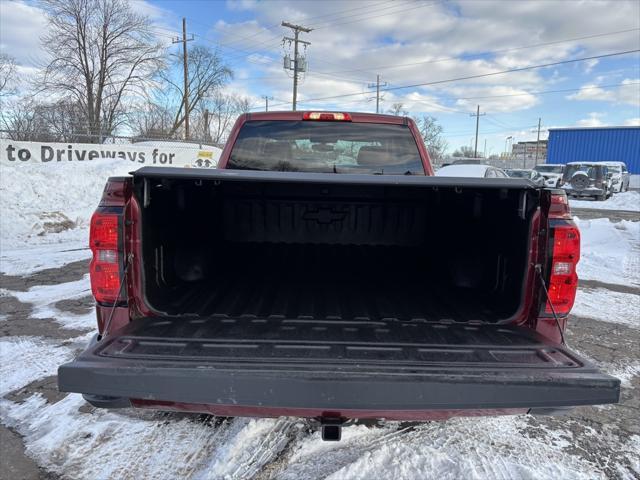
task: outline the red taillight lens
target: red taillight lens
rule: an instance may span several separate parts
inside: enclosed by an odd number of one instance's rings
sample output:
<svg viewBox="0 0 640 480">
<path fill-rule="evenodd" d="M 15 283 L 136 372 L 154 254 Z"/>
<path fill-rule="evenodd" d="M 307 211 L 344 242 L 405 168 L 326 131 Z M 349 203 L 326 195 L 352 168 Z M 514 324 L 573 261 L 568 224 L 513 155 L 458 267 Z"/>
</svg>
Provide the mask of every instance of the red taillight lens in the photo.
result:
<svg viewBox="0 0 640 480">
<path fill-rule="evenodd" d="M 95 212 L 92 218 L 90 230 L 90 247 L 93 249 L 117 249 L 118 237 L 118 216 L 113 214 L 102 214 Z"/>
<path fill-rule="evenodd" d="M 549 294 L 549 298 L 545 308 L 545 313 L 552 313 L 551 305 L 552 303 L 557 315 L 567 315 L 573 306 L 578 284 L 578 279 L 576 271 L 576 266 L 579 260 L 580 254 L 580 236 L 579 231 L 575 225 L 561 225 L 555 227 L 553 233 L 553 256 L 551 274 L 548 290 Z"/>
<path fill-rule="evenodd" d="M 325 112 L 305 112 L 303 115 L 303 120 L 329 121 L 352 121 L 351 115 L 347 113 Z"/>
<path fill-rule="evenodd" d="M 93 256 L 90 266 L 90 275 L 92 292 L 97 302 L 102 303 L 117 303 L 120 290 L 120 254 L 118 248 L 118 236 L 119 216 L 116 214 L 95 212 L 91 220 L 90 235 L 90 246 Z"/>
<path fill-rule="evenodd" d="M 566 219 L 571 219 L 570 209 L 567 196 L 565 192 L 561 192 L 559 193 L 552 193 L 549 211 L 549 218 Z"/>
</svg>

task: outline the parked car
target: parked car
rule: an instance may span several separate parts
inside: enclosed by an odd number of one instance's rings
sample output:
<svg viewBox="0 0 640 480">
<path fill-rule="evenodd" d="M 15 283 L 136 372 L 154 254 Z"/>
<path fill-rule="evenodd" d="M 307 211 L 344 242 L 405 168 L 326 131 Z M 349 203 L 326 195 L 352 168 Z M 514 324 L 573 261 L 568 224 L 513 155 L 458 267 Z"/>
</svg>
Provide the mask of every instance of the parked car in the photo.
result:
<svg viewBox="0 0 640 480">
<path fill-rule="evenodd" d="M 542 164 L 534 166 L 534 169 L 544 177 L 545 181 L 545 186 L 549 187 L 558 188 L 562 187 L 562 182 L 564 167 L 564 165 L 552 164 Z"/>
<path fill-rule="evenodd" d="M 502 170 L 480 165 L 454 165 L 440 169 L 482 169 L 482 178 L 434 177 L 426 148 L 411 118 L 360 113 L 303 112 L 266 112 L 241 115 L 233 128 L 216 169 L 144 167 L 125 177 L 110 177 L 90 226 L 90 282 L 96 302 L 98 332 L 86 351 L 58 369 L 59 391 L 82 393 L 88 402 L 100 408 L 133 407 L 206 413 L 224 416 L 304 416 L 319 421 L 324 439 L 337 440 L 347 419 L 434 420 L 466 415 L 547 414 L 562 412 L 573 406 L 614 403 L 619 399 L 620 380 L 603 373 L 564 344 L 563 332 L 576 295 L 580 237 L 563 191 L 541 189 L 522 179 L 508 179 Z"/>
<path fill-rule="evenodd" d="M 616 193 L 628 191 L 629 187 L 630 179 L 630 175 L 624 162 L 600 162 L 607 166 L 609 171 L 612 175 L 612 179 L 613 189 Z"/>
<path fill-rule="evenodd" d="M 444 166 L 435 172 L 436 176 L 443 177 L 460 177 L 483 178 L 508 178 L 508 176 L 502 169 L 488 165 L 478 164 L 469 164 L 464 163 L 460 164 L 455 164 Z"/>
<path fill-rule="evenodd" d="M 597 200 L 603 201 L 610 197 L 613 193 L 612 175 L 609 171 L 607 165 L 597 162 L 571 162 L 566 165 L 563 175 L 563 188 L 566 192 L 568 196 L 579 197 L 591 197 Z"/>
<path fill-rule="evenodd" d="M 505 172 L 509 177 L 516 178 L 522 178 L 530 180 L 535 184 L 541 186 L 545 186 L 545 180 L 543 176 L 535 170 L 525 169 L 506 169 Z"/>
<path fill-rule="evenodd" d="M 460 158 L 457 158 L 450 163 L 450 164 L 455 165 L 465 164 L 469 165 L 474 164 L 484 164 L 485 160 L 480 158 L 473 158 L 464 157 Z"/>
</svg>

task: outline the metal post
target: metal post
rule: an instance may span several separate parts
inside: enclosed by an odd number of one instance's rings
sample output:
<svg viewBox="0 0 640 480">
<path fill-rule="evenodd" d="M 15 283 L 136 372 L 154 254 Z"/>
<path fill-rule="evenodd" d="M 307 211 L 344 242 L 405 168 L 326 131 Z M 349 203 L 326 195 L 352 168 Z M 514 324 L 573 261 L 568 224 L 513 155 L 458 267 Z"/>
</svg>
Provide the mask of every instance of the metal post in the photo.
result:
<svg viewBox="0 0 640 480">
<path fill-rule="evenodd" d="M 540 137 L 541 122 L 541 118 L 539 116 L 537 135 L 536 147 L 535 154 L 535 165 L 539 164 L 538 163 L 538 152 Z"/>
<path fill-rule="evenodd" d="M 209 121 L 210 119 L 209 114 L 209 110 L 205 109 L 204 113 L 205 129 L 205 140 L 209 142 L 210 134 L 210 128 Z"/>
<path fill-rule="evenodd" d="M 480 111 L 480 107 L 478 104 L 476 114 L 470 114 L 471 117 L 475 116 L 476 118 L 476 126 L 475 139 L 474 158 L 477 158 L 477 146 L 478 142 L 479 122 L 479 117 L 481 116 Z M 484 113 L 481 115 L 485 115 Z"/>
<path fill-rule="evenodd" d="M 188 140 L 189 138 L 189 100 L 188 77 L 188 52 L 187 48 L 186 25 L 186 18 L 183 17 L 183 58 L 184 80 L 184 97 L 185 119 L 185 139 Z"/>
<path fill-rule="evenodd" d="M 293 89 L 293 94 L 292 107 L 293 111 L 296 111 L 297 103 L 297 97 L 298 75 L 298 42 L 299 30 L 296 28 L 294 38 L 295 38 L 294 47 L 294 66 Z"/>
<path fill-rule="evenodd" d="M 370 88 L 376 88 L 376 113 L 379 113 L 380 95 L 380 87 L 383 86 L 387 86 L 387 83 L 385 82 L 381 86 L 380 79 L 380 75 L 376 75 L 376 83 L 374 84 L 368 84 L 367 87 Z"/>
<path fill-rule="evenodd" d="M 184 82 L 183 103 L 185 111 L 184 123 L 185 125 L 185 140 L 189 140 L 189 99 L 188 76 L 188 57 L 187 42 L 193 40 L 193 35 L 191 38 L 187 38 L 186 27 L 186 18 L 183 17 L 182 25 L 183 27 L 183 32 L 182 39 L 178 38 L 174 39 L 171 43 L 183 43 L 183 66 Z"/>
<path fill-rule="evenodd" d="M 269 100 L 271 100 L 274 98 L 267 95 L 263 95 L 262 97 L 265 101 L 265 111 L 268 112 L 269 110 Z"/>
</svg>

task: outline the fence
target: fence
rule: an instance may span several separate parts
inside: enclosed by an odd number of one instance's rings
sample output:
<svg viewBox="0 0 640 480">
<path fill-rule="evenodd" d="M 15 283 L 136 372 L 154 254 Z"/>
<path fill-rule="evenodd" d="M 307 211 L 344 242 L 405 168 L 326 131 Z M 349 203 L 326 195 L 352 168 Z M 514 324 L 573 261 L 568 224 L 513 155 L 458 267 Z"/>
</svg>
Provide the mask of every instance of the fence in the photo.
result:
<svg viewBox="0 0 640 480">
<path fill-rule="evenodd" d="M 187 140 L 160 135 L 135 136 L 117 135 L 102 135 L 79 132 L 75 132 L 62 134 L 56 134 L 56 132 L 35 130 L 29 131 L 21 131 L 6 129 L 0 129 L 0 139 L 19 141 L 44 142 L 70 143 L 101 144 L 107 145 L 112 144 L 135 144 L 147 142 L 157 142 L 165 144 L 190 145 L 200 148 L 209 147 L 223 148 L 224 144 L 208 141 L 206 139 L 194 137 Z"/>
</svg>

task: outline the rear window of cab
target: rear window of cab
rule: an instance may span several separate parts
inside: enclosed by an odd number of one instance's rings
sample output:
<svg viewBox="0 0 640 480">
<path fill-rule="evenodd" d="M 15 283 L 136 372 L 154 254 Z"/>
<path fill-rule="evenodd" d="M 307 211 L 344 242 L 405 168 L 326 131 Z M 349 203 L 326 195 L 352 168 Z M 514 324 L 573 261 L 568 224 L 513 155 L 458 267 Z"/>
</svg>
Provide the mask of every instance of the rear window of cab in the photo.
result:
<svg viewBox="0 0 640 480">
<path fill-rule="evenodd" d="M 293 121 L 265 120 L 244 122 L 231 152 L 226 169 L 293 171 L 327 173 L 356 173 L 390 175 L 424 175 L 424 169 L 415 138 L 407 125 L 348 122 Z"/>
</svg>

